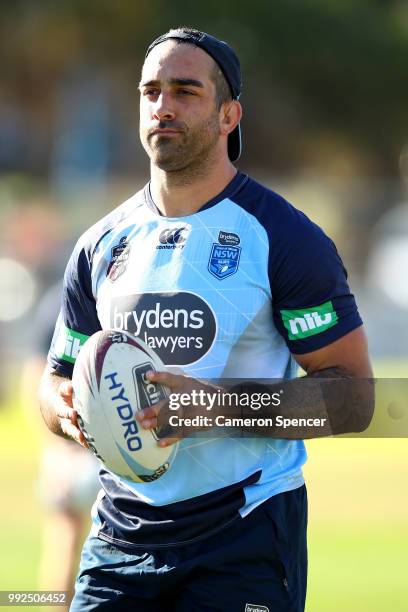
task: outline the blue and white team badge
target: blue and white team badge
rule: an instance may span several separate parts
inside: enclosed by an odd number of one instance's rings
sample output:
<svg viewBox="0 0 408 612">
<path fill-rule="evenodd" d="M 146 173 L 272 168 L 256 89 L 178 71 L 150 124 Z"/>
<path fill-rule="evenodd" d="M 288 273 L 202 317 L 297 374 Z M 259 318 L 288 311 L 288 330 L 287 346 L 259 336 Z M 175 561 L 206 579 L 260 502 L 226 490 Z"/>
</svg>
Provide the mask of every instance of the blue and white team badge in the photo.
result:
<svg viewBox="0 0 408 612">
<path fill-rule="evenodd" d="M 237 272 L 241 253 L 241 247 L 237 246 L 240 242 L 239 235 L 229 232 L 219 231 L 218 243 L 213 243 L 208 265 L 208 269 L 211 274 L 220 280 L 228 277 Z"/>
</svg>

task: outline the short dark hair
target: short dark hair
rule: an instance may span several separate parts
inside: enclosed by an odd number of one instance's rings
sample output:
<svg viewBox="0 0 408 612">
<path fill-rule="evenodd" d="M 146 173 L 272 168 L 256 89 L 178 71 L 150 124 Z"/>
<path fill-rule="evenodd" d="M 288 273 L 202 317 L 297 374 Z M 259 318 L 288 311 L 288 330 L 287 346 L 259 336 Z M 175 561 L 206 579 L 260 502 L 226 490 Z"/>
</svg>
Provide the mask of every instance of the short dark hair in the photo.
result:
<svg viewBox="0 0 408 612">
<path fill-rule="evenodd" d="M 216 105 L 218 110 L 220 110 L 222 105 L 227 102 L 232 100 L 232 96 L 230 88 L 223 73 L 214 60 L 214 66 L 212 72 L 211 77 L 215 85 L 215 89 Z"/>
<path fill-rule="evenodd" d="M 232 100 L 232 95 L 230 87 L 222 71 L 215 60 L 213 60 L 214 65 L 210 75 L 215 87 L 215 98 L 217 110 L 220 110 L 224 103 Z M 193 36 L 199 36 L 202 34 L 198 29 L 182 26 L 175 29 L 171 29 L 167 34 L 177 36 L 177 34 L 189 34 Z M 173 39 L 179 44 L 193 44 L 191 43 L 178 39 Z"/>
</svg>

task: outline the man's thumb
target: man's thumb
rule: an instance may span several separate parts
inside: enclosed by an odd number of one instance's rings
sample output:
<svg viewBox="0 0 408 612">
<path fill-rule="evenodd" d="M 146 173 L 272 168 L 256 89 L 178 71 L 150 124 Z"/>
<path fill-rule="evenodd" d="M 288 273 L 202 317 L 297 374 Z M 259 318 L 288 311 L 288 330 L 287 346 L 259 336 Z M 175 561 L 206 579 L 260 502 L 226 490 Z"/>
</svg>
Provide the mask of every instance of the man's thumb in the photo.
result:
<svg viewBox="0 0 408 612">
<path fill-rule="evenodd" d="M 63 396 L 71 396 L 72 392 L 72 383 L 69 381 L 64 381 L 66 382 L 62 382 L 59 387 L 59 393 Z"/>
</svg>

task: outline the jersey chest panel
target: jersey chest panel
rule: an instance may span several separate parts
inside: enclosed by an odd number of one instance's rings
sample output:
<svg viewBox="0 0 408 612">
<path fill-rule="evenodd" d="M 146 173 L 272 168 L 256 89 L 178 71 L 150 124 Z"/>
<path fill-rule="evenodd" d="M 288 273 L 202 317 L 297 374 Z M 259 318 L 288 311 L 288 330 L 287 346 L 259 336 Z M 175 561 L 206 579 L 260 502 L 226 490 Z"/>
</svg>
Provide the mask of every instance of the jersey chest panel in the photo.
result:
<svg viewBox="0 0 408 612">
<path fill-rule="evenodd" d="M 213 207 L 189 217 L 174 218 L 160 217 L 145 207 L 138 208 L 133 217 L 108 234 L 100 243 L 94 257 L 93 272 L 93 284 L 99 318 L 103 328 L 113 327 L 133 332 L 156 350 L 166 365 L 182 369 L 189 374 L 207 377 L 268 376 L 281 376 L 287 364 L 288 354 L 285 344 L 273 325 L 268 268 L 269 245 L 266 232 L 256 219 L 228 199 Z"/>
</svg>

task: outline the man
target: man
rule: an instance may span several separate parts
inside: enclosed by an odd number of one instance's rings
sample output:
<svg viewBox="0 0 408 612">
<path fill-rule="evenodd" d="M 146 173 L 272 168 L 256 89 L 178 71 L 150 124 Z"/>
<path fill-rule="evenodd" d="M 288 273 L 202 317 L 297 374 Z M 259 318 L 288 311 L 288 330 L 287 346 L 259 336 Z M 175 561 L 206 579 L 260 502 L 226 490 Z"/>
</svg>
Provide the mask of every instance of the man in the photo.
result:
<svg viewBox="0 0 408 612">
<path fill-rule="evenodd" d="M 371 375 L 362 323 L 346 281 L 346 274 L 333 244 L 317 226 L 280 197 L 238 171 L 233 164 L 240 155 L 241 78 L 238 58 L 227 44 L 197 30 L 175 29 L 153 42 L 147 52 L 140 85 L 140 136 L 151 163 L 151 182 L 82 236 L 67 266 L 63 304 L 41 389 L 42 413 L 50 429 L 87 444 L 77 426 L 69 380 L 78 347 L 100 328 L 128 329 L 154 347 L 172 373 L 149 374 L 151 379 L 168 385 L 172 391 L 181 392 L 195 378 L 291 378 L 294 372 L 292 355 L 310 376 L 367 377 Z M 92 532 L 84 548 L 72 610 L 166 610 L 185 611 L 304 610 L 306 587 L 306 495 L 301 467 L 307 457 L 302 440 L 253 438 L 182 439 L 172 468 L 155 482 L 139 484 L 124 481 L 102 468 L 100 475 L 103 488 L 94 507 Z M 295 404 L 302 394 L 311 413 L 328 415 L 322 394 L 305 398 L 298 381 L 287 383 Z M 147 428 L 157 425 L 158 407 L 144 411 L 139 424 Z"/>
</svg>

